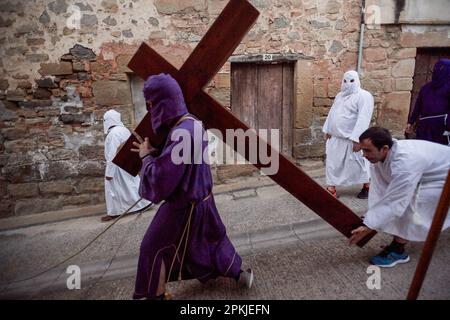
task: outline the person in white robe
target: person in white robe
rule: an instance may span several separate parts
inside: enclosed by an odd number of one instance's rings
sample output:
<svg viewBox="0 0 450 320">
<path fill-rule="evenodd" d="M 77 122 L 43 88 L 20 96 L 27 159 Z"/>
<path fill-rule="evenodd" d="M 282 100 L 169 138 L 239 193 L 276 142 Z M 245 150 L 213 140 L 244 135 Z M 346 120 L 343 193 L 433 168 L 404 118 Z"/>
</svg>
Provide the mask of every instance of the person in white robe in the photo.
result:
<svg viewBox="0 0 450 320">
<path fill-rule="evenodd" d="M 336 96 L 323 127 L 322 131 L 326 134 L 326 177 L 327 189 L 333 196 L 337 197 L 336 190 L 336 186 L 346 186 L 358 184 L 364 184 L 357 198 L 367 199 L 368 195 L 369 182 L 368 163 L 364 158 L 359 146 L 359 135 L 369 127 L 371 121 L 374 105 L 374 100 L 372 94 L 361 88 L 359 77 L 356 71 L 351 70 L 346 72 L 343 77 L 341 86 L 341 90 Z"/>
<path fill-rule="evenodd" d="M 105 158 L 106 162 L 105 177 L 105 197 L 107 210 L 107 214 L 100 219 L 105 222 L 116 218 L 128 209 L 141 198 L 138 193 L 140 181 L 139 176 L 134 177 L 122 169 L 112 162 L 122 144 L 125 143 L 131 134 L 129 130 L 122 123 L 120 113 L 114 110 L 109 110 L 104 115 L 104 133 L 106 134 L 105 145 Z M 152 204 L 143 198 L 130 212 L 143 211 Z"/>
<path fill-rule="evenodd" d="M 365 157 L 371 162 L 371 189 L 369 195 L 368 210 L 363 221 L 364 225 L 352 231 L 351 244 L 356 243 L 373 230 L 382 231 L 394 236 L 392 243 L 384 248 L 382 252 L 369 261 L 373 264 L 382 267 L 392 267 L 400 263 L 407 263 L 410 259 L 403 246 L 409 241 L 425 241 L 429 231 L 450 167 L 450 147 L 436 143 L 423 140 L 397 140 L 392 138 L 388 130 L 380 127 L 373 127 L 364 132 L 360 137 L 361 146 Z M 443 227 L 443 231 L 450 226 L 450 215 L 448 214 Z"/>
</svg>

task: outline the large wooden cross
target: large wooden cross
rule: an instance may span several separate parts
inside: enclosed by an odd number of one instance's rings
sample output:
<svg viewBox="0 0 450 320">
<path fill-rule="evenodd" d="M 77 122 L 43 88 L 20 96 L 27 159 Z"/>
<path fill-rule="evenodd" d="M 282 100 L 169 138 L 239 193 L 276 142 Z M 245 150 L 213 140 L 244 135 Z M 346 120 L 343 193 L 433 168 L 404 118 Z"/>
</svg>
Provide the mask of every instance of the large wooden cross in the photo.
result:
<svg viewBox="0 0 450 320">
<path fill-rule="evenodd" d="M 176 79 L 182 89 L 189 111 L 203 122 L 206 128 L 214 128 L 222 131 L 222 136 L 226 137 L 225 129 L 241 129 L 245 131 L 250 128 L 209 95 L 203 91 L 203 87 L 212 79 L 236 48 L 258 17 L 259 13 L 247 0 L 230 0 L 219 16 L 179 70 L 173 66 L 143 42 L 127 66 L 145 81 L 151 74 L 168 73 Z M 258 141 L 258 147 L 265 146 L 269 148 L 269 155 L 275 153 L 279 155 L 279 168 L 278 173 L 268 176 L 344 235 L 349 239 L 352 230 L 362 224 L 362 220 L 346 206 L 328 193 L 325 189 L 306 174 L 290 160 L 266 143 L 263 139 L 256 137 Z M 129 151 L 135 138 L 132 134 L 125 144 L 117 154 L 113 162 L 134 176 L 139 172 L 141 162 L 137 154 Z M 148 137 L 152 145 L 161 145 L 163 137 L 154 135 L 151 125 L 150 112 L 144 118 L 135 130 L 141 137 Z M 375 235 L 375 231 L 357 243 L 361 247 Z M 268 166 L 261 164 L 258 151 L 258 158 L 255 166 L 259 169 Z M 247 139 L 244 157 L 249 160 L 249 148 Z"/>
</svg>

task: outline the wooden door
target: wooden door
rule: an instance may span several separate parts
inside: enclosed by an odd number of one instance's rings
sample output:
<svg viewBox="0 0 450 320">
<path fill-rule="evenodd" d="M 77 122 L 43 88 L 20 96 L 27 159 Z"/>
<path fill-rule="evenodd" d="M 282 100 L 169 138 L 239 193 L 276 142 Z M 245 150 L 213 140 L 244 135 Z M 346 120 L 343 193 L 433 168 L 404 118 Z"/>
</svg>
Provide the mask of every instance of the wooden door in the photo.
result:
<svg viewBox="0 0 450 320">
<path fill-rule="evenodd" d="M 232 63 L 231 68 L 231 108 L 233 113 L 240 119 L 256 130 L 263 129 L 280 129 L 280 149 L 286 156 L 292 156 L 292 130 L 293 126 L 292 121 L 294 90 L 294 63 L 283 62 L 275 64 L 237 63 Z"/>
<path fill-rule="evenodd" d="M 432 74 L 435 63 L 440 59 L 445 58 L 450 58 L 450 48 L 418 48 L 416 58 L 415 69 L 413 81 L 413 86 L 411 102 L 410 109 L 410 114 L 412 111 L 414 106 L 420 90 L 422 86 L 428 82 L 432 80 Z"/>
</svg>

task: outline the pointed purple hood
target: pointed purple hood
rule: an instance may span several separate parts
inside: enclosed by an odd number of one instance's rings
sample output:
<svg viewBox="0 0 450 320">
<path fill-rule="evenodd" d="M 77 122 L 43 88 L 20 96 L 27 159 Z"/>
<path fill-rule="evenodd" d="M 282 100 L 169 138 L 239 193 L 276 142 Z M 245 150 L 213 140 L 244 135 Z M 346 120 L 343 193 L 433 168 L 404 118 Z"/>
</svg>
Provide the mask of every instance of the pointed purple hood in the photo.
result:
<svg viewBox="0 0 450 320">
<path fill-rule="evenodd" d="M 150 100 L 152 102 L 152 106 L 149 111 L 150 111 L 152 120 L 152 127 L 154 132 L 157 134 L 164 125 L 169 125 L 171 121 L 188 113 L 181 88 L 175 79 L 168 74 L 161 73 L 161 74 L 149 76 L 145 82 L 143 91 L 146 101 Z"/>
<path fill-rule="evenodd" d="M 448 85 L 450 84 L 450 59 L 440 59 L 435 65 L 433 70 L 432 79 L 431 83 L 434 88 L 440 87 L 445 84 Z"/>
</svg>

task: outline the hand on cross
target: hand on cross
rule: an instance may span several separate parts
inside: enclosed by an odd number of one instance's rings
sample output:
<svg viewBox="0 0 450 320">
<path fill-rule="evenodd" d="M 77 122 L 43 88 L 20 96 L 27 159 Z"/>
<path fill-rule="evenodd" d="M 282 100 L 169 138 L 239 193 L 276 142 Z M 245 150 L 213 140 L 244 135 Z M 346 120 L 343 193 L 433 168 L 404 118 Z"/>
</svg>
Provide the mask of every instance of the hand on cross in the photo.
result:
<svg viewBox="0 0 450 320">
<path fill-rule="evenodd" d="M 134 152 L 139 153 L 139 155 L 141 159 L 150 154 L 154 151 L 157 150 L 153 147 L 152 147 L 149 141 L 149 138 L 147 137 L 143 140 L 141 136 L 134 131 L 133 130 L 133 135 L 135 136 L 138 141 L 139 142 L 133 142 L 133 145 L 138 148 L 136 149 L 132 148 L 131 151 Z"/>
<path fill-rule="evenodd" d="M 352 245 L 357 243 L 360 241 L 370 233 L 372 232 L 372 229 L 369 228 L 365 226 L 361 226 L 351 231 L 352 236 L 349 239 L 349 245 Z"/>
</svg>

